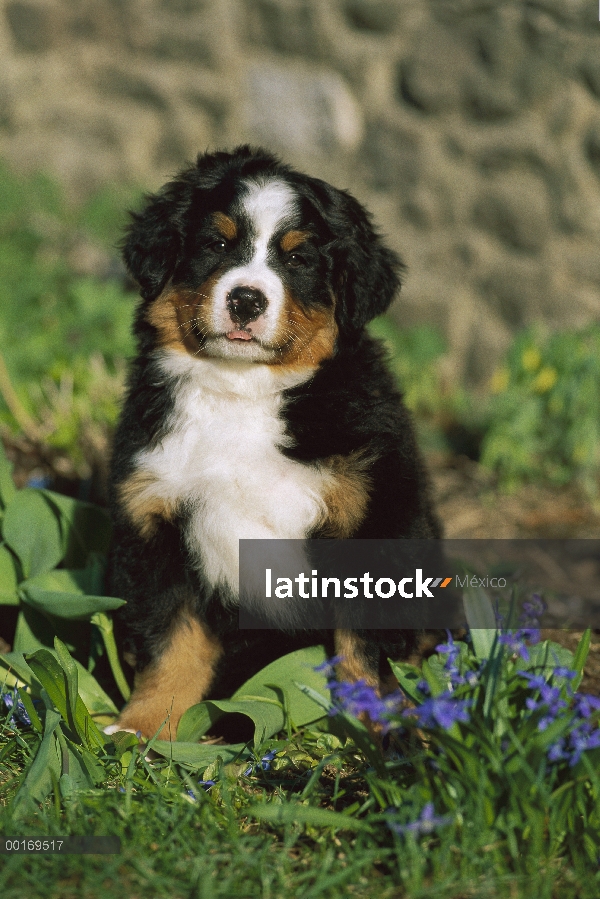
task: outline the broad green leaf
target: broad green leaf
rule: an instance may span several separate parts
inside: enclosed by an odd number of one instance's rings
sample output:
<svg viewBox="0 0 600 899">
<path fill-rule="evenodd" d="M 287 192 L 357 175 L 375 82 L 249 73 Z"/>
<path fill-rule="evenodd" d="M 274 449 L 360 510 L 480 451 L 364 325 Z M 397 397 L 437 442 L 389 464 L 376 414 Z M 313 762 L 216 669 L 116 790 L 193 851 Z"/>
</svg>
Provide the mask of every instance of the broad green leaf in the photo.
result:
<svg viewBox="0 0 600 899">
<path fill-rule="evenodd" d="M 39 587 L 30 585 L 28 580 L 21 587 L 21 594 L 24 602 L 41 613 L 75 621 L 87 621 L 97 612 L 102 612 L 116 609 L 125 604 L 124 601 L 113 597 L 97 596 L 71 592 L 58 592 L 45 590 Z"/>
<path fill-rule="evenodd" d="M 280 701 L 284 698 L 289 716 L 296 727 L 301 727 L 323 717 L 323 708 L 308 695 L 297 688 L 297 681 L 309 686 L 318 692 L 328 694 L 326 683 L 327 679 L 324 674 L 314 671 L 315 667 L 322 664 L 327 658 L 322 646 L 314 646 L 292 652 L 269 664 L 246 682 L 234 694 L 233 699 L 239 699 L 245 696 L 259 696 Z"/>
<path fill-rule="evenodd" d="M 59 662 L 65 673 L 66 679 L 67 719 L 70 729 L 77 733 L 76 715 L 78 694 L 78 677 L 77 668 L 73 659 L 72 659 L 63 643 L 55 636 L 54 646 Z"/>
<path fill-rule="evenodd" d="M 432 696 L 435 697 L 446 691 L 447 687 L 447 679 L 443 676 L 439 662 L 437 659 L 438 664 L 432 664 L 434 661 L 434 656 L 430 659 L 424 659 L 422 665 L 422 673 L 430 688 Z"/>
<path fill-rule="evenodd" d="M 18 692 L 20 698 L 31 722 L 33 728 L 39 732 L 37 733 L 42 733 L 43 729 L 42 724 L 35 708 L 31 695 L 24 688 L 20 688 Z"/>
<path fill-rule="evenodd" d="M 494 610 L 490 599 L 481 587 L 468 588 L 464 591 L 463 600 L 466 616 L 475 653 L 479 660 L 489 659 L 497 632 L 497 625 Z"/>
<path fill-rule="evenodd" d="M 12 465 L 7 458 L 3 447 L 0 443 L 0 503 L 5 509 L 12 500 L 17 492 L 14 483 L 12 476 Z"/>
<path fill-rule="evenodd" d="M 185 711 L 180 720 L 177 730 L 177 741 L 186 742 L 193 742 L 198 740 L 208 732 L 213 724 L 223 716 L 223 712 L 215 703 L 201 702 L 192 706 Z"/>
<path fill-rule="evenodd" d="M 50 616 L 29 604 L 24 602 L 21 606 L 18 616 L 15 637 L 13 643 L 13 649 L 19 652 L 28 653 L 44 647 L 53 649 L 55 636 L 59 637 L 67 646 L 72 654 L 79 653 L 81 659 L 88 659 L 87 649 L 90 641 L 90 629 L 87 622 L 71 619 Z"/>
<path fill-rule="evenodd" d="M 111 529 L 110 518 L 106 510 L 92 504 L 84 502 L 47 490 L 42 490 L 43 495 L 58 513 L 60 518 L 65 561 L 65 565 L 70 568 L 87 565 L 89 553 L 97 552 L 106 554 L 109 548 Z"/>
<path fill-rule="evenodd" d="M 423 676 L 418 668 L 408 663 L 398 663 L 388 659 L 391 668 L 403 692 L 412 700 L 420 704 L 424 698 L 417 686 L 418 683 L 423 680 Z"/>
<path fill-rule="evenodd" d="M 198 704 L 203 708 L 191 707 L 197 710 L 195 716 L 190 714 L 191 709 L 186 712 L 182 719 L 184 728 L 179 727 L 177 733 L 177 741 L 187 742 L 199 738 L 223 714 L 230 713 L 241 714 L 251 719 L 255 726 L 254 739 L 255 747 L 284 727 L 284 714 L 282 709 L 279 705 L 267 700 L 241 698 L 237 700 L 209 700 Z M 193 721 L 200 727 L 201 733 L 191 727 Z"/>
<path fill-rule="evenodd" d="M 95 560 L 85 568 L 77 569 L 70 569 L 64 568 L 56 569 L 28 579 L 22 586 L 31 587 L 52 592 L 88 594 L 102 594 L 104 567 Z"/>
<path fill-rule="evenodd" d="M 116 715 L 118 712 L 117 708 L 111 698 L 107 695 L 98 682 L 90 672 L 75 659 L 78 674 L 79 690 L 79 695 L 90 714 L 95 717 L 100 716 Z"/>
<path fill-rule="evenodd" d="M 12 813 L 14 818 L 18 819 L 26 816 L 35 810 L 35 803 L 42 803 L 52 788 L 52 775 L 57 781 L 60 776 L 61 766 L 55 732 L 59 725 L 60 715 L 51 709 L 46 709 L 44 735 L 38 750 L 25 779 L 18 791 L 12 805 Z"/>
<path fill-rule="evenodd" d="M 587 628 L 585 632 L 583 633 L 578 645 L 573 662 L 573 670 L 577 672 L 577 677 L 573 680 L 572 685 L 573 689 L 577 690 L 582 680 L 584 667 L 588 656 L 591 642 L 591 629 Z"/>
<path fill-rule="evenodd" d="M 89 712 L 94 716 L 103 716 L 116 715 L 118 711 L 112 699 L 108 696 L 94 677 L 79 662 L 74 660 L 77 667 L 79 686 L 79 694 Z M 40 683 L 20 652 L 14 651 L 0 656 L 0 684 L 6 682 L 8 686 L 13 686 L 19 683 L 24 683 L 30 688 L 34 696 L 40 696 Z"/>
<path fill-rule="evenodd" d="M 0 664 L 2 667 L 0 671 L 0 684 L 7 683 L 10 687 L 23 683 L 30 687 L 36 686 L 36 695 L 39 695 L 39 683 L 25 660 L 22 652 L 14 651 L 0 655 Z"/>
<path fill-rule="evenodd" d="M 0 545 L 0 604 L 18 604 L 17 588 L 18 580 L 18 575 L 14 556 L 6 545 Z M 10 602 L 4 602 L 2 596 L 8 596 L 16 600 Z"/>
<path fill-rule="evenodd" d="M 319 827 L 332 827 L 336 829 L 361 830 L 371 830 L 370 825 L 366 821 L 354 818 L 341 812 L 337 812 L 312 806 L 295 803 L 277 803 L 273 801 L 265 804 L 251 806 L 246 812 L 254 818 L 274 824 L 306 824 Z"/>
<path fill-rule="evenodd" d="M 2 526 L 2 532 L 5 541 L 20 560 L 25 577 L 32 577 L 55 568 L 63 557 L 64 553 L 59 522 L 42 493 L 33 489 L 25 488 L 17 493 L 6 510 Z"/>
<path fill-rule="evenodd" d="M 54 654 L 46 649 L 41 649 L 26 658 L 27 663 L 40 682 L 50 698 L 54 706 L 61 714 L 66 722 L 74 728 L 74 733 L 88 746 L 104 747 L 105 737 L 98 729 L 80 696 L 77 697 L 75 715 L 71 717 L 69 713 L 67 696 L 68 682 L 68 675 Z"/>
<path fill-rule="evenodd" d="M 246 744 L 234 744 L 226 746 L 208 744 L 181 742 L 174 742 L 158 740 L 152 743 L 152 749 L 159 754 L 166 758 L 171 759 L 175 762 L 196 769 L 203 769 L 220 757 L 222 758 L 224 763 L 233 762 L 237 757 L 249 758 L 251 754 L 246 748 Z"/>
<path fill-rule="evenodd" d="M 35 610 L 26 607 L 22 607 L 18 614 L 17 621 L 13 643 L 13 651 L 21 653 L 32 652 L 47 645 L 52 645 L 54 633 L 48 633 L 49 630 L 47 620 Z"/>
<path fill-rule="evenodd" d="M 65 736 L 65 745 L 67 756 L 68 773 L 74 790 L 87 790 L 106 780 L 106 773 L 89 750 L 74 743 Z"/>
</svg>

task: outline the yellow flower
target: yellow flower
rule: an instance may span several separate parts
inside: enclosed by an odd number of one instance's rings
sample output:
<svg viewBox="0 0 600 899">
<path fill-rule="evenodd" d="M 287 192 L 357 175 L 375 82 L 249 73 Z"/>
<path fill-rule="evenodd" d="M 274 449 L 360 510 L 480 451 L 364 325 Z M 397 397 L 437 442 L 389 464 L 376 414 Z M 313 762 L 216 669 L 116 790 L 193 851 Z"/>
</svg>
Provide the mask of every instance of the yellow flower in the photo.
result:
<svg viewBox="0 0 600 899">
<path fill-rule="evenodd" d="M 530 347 L 523 352 L 522 357 L 522 366 L 525 371 L 531 373 L 535 372 L 539 367 L 541 363 L 541 355 L 537 348 L 533 347 Z"/>
<path fill-rule="evenodd" d="M 497 394 L 504 392 L 508 388 L 510 377 L 510 371 L 506 368 L 496 369 L 491 379 L 489 387 L 492 393 Z"/>
<path fill-rule="evenodd" d="M 545 393 L 552 389 L 558 378 L 558 374 L 555 368 L 545 366 L 538 374 L 534 381 L 533 386 L 534 391 L 538 393 Z"/>
</svg>

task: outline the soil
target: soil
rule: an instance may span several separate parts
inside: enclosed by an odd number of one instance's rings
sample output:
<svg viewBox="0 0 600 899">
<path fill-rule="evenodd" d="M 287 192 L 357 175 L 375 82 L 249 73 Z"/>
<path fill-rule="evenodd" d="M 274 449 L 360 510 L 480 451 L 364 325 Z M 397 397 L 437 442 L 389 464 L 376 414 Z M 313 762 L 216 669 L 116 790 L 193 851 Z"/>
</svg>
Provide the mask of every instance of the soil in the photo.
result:
<svg viewBox="0 0 600 899">
<path fill-rule="evenodd" d="M 559 490 L 535 485 L 528 485 L 509 495 L 499 491 L 493 475 L 475 462 L 463 456 L 455 457 L 432 455 L 427 458 L 435 504 L 443 525 L 445 537 L 452 539 L 473 538 L 497 538 L 600 539 L 600 506 L 596 505 L 576 486 L 569 486 Z M 594 631 L 581 687 L 582 691 L 600 695 L 600 634 Z M 553 640 L 574 652 L 582 635 L 582 630 L 551 629 L 542 631 L 542 638 Z"/>
</svg>

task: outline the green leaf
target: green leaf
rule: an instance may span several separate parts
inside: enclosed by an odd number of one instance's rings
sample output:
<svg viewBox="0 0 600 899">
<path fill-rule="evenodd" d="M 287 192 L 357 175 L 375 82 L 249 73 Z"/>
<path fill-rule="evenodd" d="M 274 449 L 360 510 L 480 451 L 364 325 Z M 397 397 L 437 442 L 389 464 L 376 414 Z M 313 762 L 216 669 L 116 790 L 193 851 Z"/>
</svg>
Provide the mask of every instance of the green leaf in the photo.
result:
<svg viewBox="0 0 600 899">
<path fill-rule="evenodd" d="M 364 820 L 353 818 L 346 814 L 316 807 L 294 803 L 276 803 L 272 801 L 267 804 L 251 806 L 246 813 L 260 820 L 275 824 L 306 824 L 318 827 L 332 827 L 336 829 L 359 830 L 371 830 L 370 825 Z"/>
<path fill-rule="evenodd" d="M 14 483 L 12 476 L 12 465 L 7 458 L 3 447 L 0 443 L 0 502 L 5 509 L 13 499 L 17 492 Z"/>
<path fill-rule="evenodd" d="M 70 568 L 87 565 L 89 553 L 96 552 L 106 554 L 109 548 L 111 532 L 110 518 L 106 510 L 92 504 L 84 502 L 47 490 L 40 491 L 60 516 L 65 565 Z"/>
<path fill-rule="evenodd" d="M 497 630 L 497 625 L 493 607 L 489 598 L 481 587 L 468 588 L 464 591 L 463 600 L 466 616 L 475 653 L 478 659 L 482 660 L 490 658 Z"/>
<path fill-rule="evenodd" d="M 584 667 L 588 657 L 591 641 L 591 628 L 587 628 L 580 639 L 573 662 L 573 670 L 577 672 L 577 677 L 573 679 L 572 686 L 576 692 L 582 680 Z"/>
<path fill-rule="evenodd" d="M 447 679 L 442 675 L 443 667 L 438 661 L 437 665 L 432 664 L 434 658 L 430 659 L 424 659 L 422 665 L 422 673 L 430 688 L 432 696 L 435 697 L 441 694 L 447 690 Z"/>
<path fill-rule="evenodd" d="M 27 663 L 40 682 L 50 698 L 54 706 L 61 714 L 76 735 L 89 747 L 103 747 L 106 739 L 98 729 L 80 696 L 76 697 L 74 715 L 68 704 L 68 684 L 69 674 L 60 663 L 55 654 L 46 649 L 41 649 L 26 658 Z"/>
<path fill-rule="evenodd" d="M 26 816 L 35 810 L 35 803 L 42 803 L 52 789 L 53 775 L 57 781 L 61 773 L 61 766 L 55 733 L 61 719 L 59 714 L 51 709 L 46 709 L 44 734 L 38 750 L 25 779 L 18 791 L 12 805 L 13 818 L 18 819 Z"/>
<path fill-rule="evenodd" d="M 281 730 L 284 725 L 284 716 L 283 709 L 267 700 L 241 698 L 237 700 L 208 700 L 199 704 L 186 712 L 181 721 L 177 733 L 177 739 L 186 742 L 199 738 L 223 714 L 241 714 L 251 719 L 255 726 L 254 739 L 255 746 L 259 745 L 266 739 Z M 193 709 L 197 709 L 194 714 L 190 714 Z M 194 730 L 191 724 L 197 724 Z"/>
<path fill-rule="evenodd" d="M 14 650 L 11 652 L 0 655 L 0 664 L 6 673 L 0 671 L 0 684 L 5 682 L 10 686 L 16 685 L 17 681 L 25 684 L 31 688 L 34 684 L 37 686 L 36 695 L 39 695 L 39 683 L 20 652 Z"/>
<path fill-rule="evenodd" d="M 297 680 L 304 679 L 316 689 L 326 690 L 326 680 L 324 675 L 312 670 L 326 659 L 323 647 L 316 646 L 293 652 L 267 665 L 238 689 L 231 700 L 201 702 L 187 710 L 181 718 L 177 733 L 177 741 L 195 741 L 208 732 L 213 723 L 224 714 L 231 713 L 243 714 L 250 718 L 255 726 L 254 741 L 256 745 L 283 729 L 285 722 L 285 710 L 297 728 L 323 717 L 323 707 L 308 694 L 298 689 Z"/>
<path fill-rule="evenodd" d="M 22 584 L 28 588 L 33 587 L 46 591 L 64 593 L 87 594 L 102 594 L 104 574 L 104 566 L 95 558 L 87 567 L 79 569 L 69 569 L 65 568 L 57 569 L 30 578 Z"/>
<path fill-rule="evenodd" d="M 232 698 L 237 699 L 247 696 L 258 696 L 281 701 L 284 692 L 287 700 L 287 711 L 295 726 L 300 727 L 324 717 L 322 707 L 307 694 L 299 690 L 297 684 L 299 682 L 311 687 L 318 692 L 328 694 L 326 676 L 322 673 L 314 671 L 315 667 L 322 664 L 327 658 L 322 646 L 314 646 L 292 652 L 269 664 L 240 687 Z"/>
<path fill-rule="evenodd" d="M 400 687 L 407 696 L 416 703 L 421 704 L 424 698 L 417 685 L 424 678 L 418 668 L 408 663 L 398 663 L 388 659 L 391 668 L 398 681 Z"/>
<path fill-rule="evenodd" d="M 21 700 L 31 722 L 32 727 L 40 733 L 43 731 L 42 724 L 36 710 L 30 695 L 24 688 L 19 688 L 18 693 Z"/>
<path fill-rule="evenodd" d="M 47 620 L 35 610 L 23 606 L 18 613 L 17 621 L 13 643 L 13 650 L 20 653 L 32 652 L 45 646 L 51 645 L 54 634 L 49 632 Z M 45 643 L 41 638 L 43 635 L 45 639 Z"/>
<path fill-rule="evenodd" d="M 39 491 L 26 488 L 18 492 L 6 510 L 2 526 L 2 531 L 5 541 L 17 556 L 21 563 L 26 578 L 54 569 L 63 557 L 63 547 L 59 523 L 47 502 Z"/>
<path fill-rule="evenodd" d="M 222 757 L 224 763 L 233 762 L 237 757 L 250 758 L 250 752 L 246 750 L 246 744 L 234 744 L 226 746 L 208 744 L 181 742 L 174 742 L 158 740 L 152 743 L 152 749 L 159 754 L 166 758 L 171 759 L 175 762 L 196 769 L 203 769 L 220 757 Z"/>
<path fill-rule="evenodd" d="M 78 692 L 78 677 L 77 668 L 74 661 L 71 657 L 63 643 L 55 636 L 54 643 L 54 647 L 61 666 L 65 672 L 67 684 L 66 683 L 67 715 L 67 719 L 69 726 L 73 731 L 77 732 L 77 727 L 75 719 L 77 706 Z"/>
<path fill-rule="evenodd" d="M 79 662 L 75 660 L 78 676 L 79 694 L 85 706 L 92 715 L 97 716 L 117 715 L 118 711 L 114 703 L 93 676 Z M 29 686 L 34 696 L 40 696 L 41 685 L 38 680 L 20 652 L 14 651 L 0 656 L 0 664 L 7 674 L 0 671 L 0 683 L 6 682 L 9 686 L 15 685 L 17 679 Z"/>
<path fill-rule="evenodd" d="M 18 575 L 15 558 L 7 546 L 4 544 L 0 546 L 0 605 L 18 605 L 19 601 L 17 591 L 18 579 Z"/>
<path fill-rule="evenodd" d="M 59 592 L 44 590 L 25 581 L 20 589 L 23 601 L 41 613 L 60 618 L 77 621 L 87 621 L 97 612 L 103 612 L 116 609 L 125 604 L 123 600 L 112 597 L 98 596 L 69 592 Z"/>
</svg>

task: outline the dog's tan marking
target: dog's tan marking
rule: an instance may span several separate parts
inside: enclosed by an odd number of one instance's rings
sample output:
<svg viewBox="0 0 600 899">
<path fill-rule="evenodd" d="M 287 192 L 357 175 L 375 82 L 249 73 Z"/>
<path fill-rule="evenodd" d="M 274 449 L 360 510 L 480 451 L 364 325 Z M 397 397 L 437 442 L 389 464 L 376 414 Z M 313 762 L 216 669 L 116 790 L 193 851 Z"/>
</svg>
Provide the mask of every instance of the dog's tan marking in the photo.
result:
<svg viewBox="0 0 600 899">
<path fill-rule="evenodd" d="M 333 307 L 305 309 L 295 299 L 290 291 L 286 289 L 283 309 L 276 339 L 279 350 L 269 364 L 284 367 L 290 370 L 312 368 L 316 369 L 321 362 L 332 357 L 335 351 L 338 330 Z"/>
<path fill-rule="evenodd" d="M 169 287 L 151 303 L 146 313 L 146 319 L 157 331 L 157 345 L 174 349 L 194 355 L 198 353 L 200 348 L 199 334 L 208 329 L 203 317 L 204 308 L 211 299 L 214 286 L 219 277 L 216 272 L 195 290 Z"/>
<path fill-rule="evenodd" d="M 342 539 L 349 538 L 355 533 L 365 517 L 372 487 L 372 477 L 369 471 L 375 458 L 368 451 L 358 450 L 346 456 L 336 455 L 326 460 L 323 466 L 331 475 L 331 481 L 323 496 L 327 511 L 326 515 L 316 528 L 318 536 Z"/>
<path fill-rule="evenodd" d="M 303 243 L 312 235 L 309 231 L 291 230 L 282 237 L 280 243 L 281 249 L 285 252 L 290 252 Z"/>
<path fill-rule="evenodd" d="M 174 740 L 179 721 L 183 713 L 206 696 L 213 680 L 216 665 L 223 652 L 221 644 L 208 628 L 189 613 L 182 613 L 177 619 L 170 633 L 166 647 L 160 656 L 140 673 L 136 673 L 133 693 L 116 722 L 119 728 L 141 733 L 145 738 L 153 738 L 167 717 L 169 721 L 161 728 L 160 739 Z"/>
<path fill-rule="evenodd" d="M 232 241 L 237 237 L 237 224 L 228 216 L 220 211 L 213 214 L 213 222 L 218 232 L 226 239 Z"/>
<path fill-rule="evenodd" d="M 147 538 L 151 537 L 157 528 L 159 519 L 171 520 L 175 515 L 176 507 L 170 502 L 160 495 L 157 487 L 158 481 L 152 474 L 142 471 L 137 471 L 118 486 L 119 497 L 131 520 L 142 537 Z"/>
<path fill-rule="evenodd" d="M 355 682 L 362 679 L 371 686 L 377 687 L 379 682 L 378 675 L 370 667 L 366 658 L 364 647 L 366 642 L 353 631 L 345 629 L 337 629 L 334 633 L 335 654 L 342 657 L 336 668 L 337 677 L 341 681 Z"/>
</svg>

